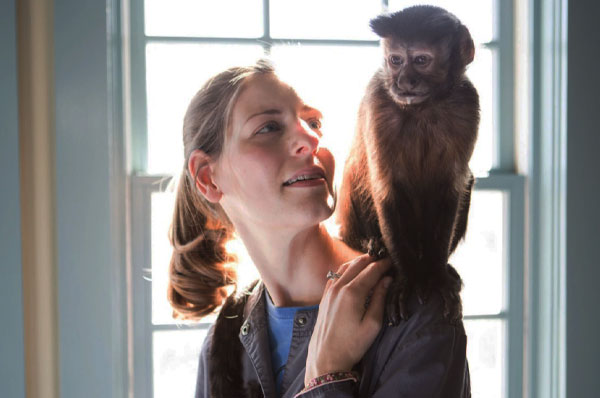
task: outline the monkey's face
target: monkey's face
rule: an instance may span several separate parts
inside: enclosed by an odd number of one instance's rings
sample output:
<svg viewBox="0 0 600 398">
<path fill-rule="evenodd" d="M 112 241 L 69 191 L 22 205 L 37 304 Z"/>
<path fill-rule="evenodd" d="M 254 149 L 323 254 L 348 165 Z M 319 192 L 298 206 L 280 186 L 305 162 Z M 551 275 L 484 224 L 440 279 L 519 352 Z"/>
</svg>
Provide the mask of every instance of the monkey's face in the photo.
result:
<svg viewBox="0 0 600 398">
<path fill-rule="evenodd" d="M 447 60 L 440 48 L 422 43 L 412 43 L 388 38 L 384 38 L 382 42 L 384 53 L 384 66 L 386 87 L 394 101 L 403 107 L 422 103 L 439 92 L 439 88 L 446 82 L 448 69 L 445 65 Z"/>
</svg>

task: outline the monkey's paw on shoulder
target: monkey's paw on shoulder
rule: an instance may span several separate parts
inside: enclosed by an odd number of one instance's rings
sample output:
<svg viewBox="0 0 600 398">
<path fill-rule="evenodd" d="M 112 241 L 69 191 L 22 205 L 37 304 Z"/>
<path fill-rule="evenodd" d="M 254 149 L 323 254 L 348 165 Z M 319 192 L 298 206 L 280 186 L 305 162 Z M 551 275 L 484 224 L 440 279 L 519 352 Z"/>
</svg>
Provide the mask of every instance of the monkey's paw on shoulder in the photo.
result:
<svg viewBox="0 0 600 398">
<path fill-rule="evenodd" d="M 440 272 L 428 280 L 424 286 L 417 286 L 416 291 L 419 298 L 420 302 L 426 301 L 435 290 L 439 293 L 443 302 L 443 315 L 445 319 L 452 324 L 455 324 L 462 320 L 462 303 L 460 293 L 462 286 L 462 281 L 458 273 L 451 264 L 447 264 L 447 266 L 440 269 Z"/>
<path fill-rule="evenodd" d="M 462 308 L 462 303 L 460 295 L 460 292 L 462 288 L 462 280 L 456 270 L 451 264 L 447 264 L 446 271 L 442 278 L 443 282 L 440 284 L 439 288 L 444 304 L 444 316 L 450 323 L 456 323 L 463 319 Z"/>
<path fill-rule="evenodd" d="M 442 275 L 431 278 L 426 284 L 417 286 L 410 286 L 409 281 L 397 274 L 388 290 L 388 296 L 386 300 L 386 306 L 387 322 L 389 326 L 395 326 L 399 324 L 401 320 L 405 320 L 409 318 L 410 314 L 408 307 L 408 302 L 413 292 L 420 304 L 425 304 L 434 291 L 438 291 L 443 302 L 443 315 L 450 323 L 455 324 L 461 321 L 463 316 L 462 311 L 462 304 L 460 293 L 462 286 L 462 281 L 458 273 L 451 264 L 447 264 Z"/>
<path fill-rule="evenodd" d="M 362 242 L 363 253 L 364 252 L 368 253 L 371 256 L 379 259 L 383 258 L 387 256 L 387 251 L 383 242 L 382 238 L 371 238 Z"/>
<path fill-rule="evenodd" d="M 401 320 L 407 320 L 410 315 L 408 308 L 408 299 L 411 292 L 408 284 L 408 280 L 400 275 L 396 275 L 393 280 L 388 289 L 388 294 L 386 300 L 386 305 L 385 312 L 387 315 L 387 322 L 388 326 L 395 326 L 399 324 Z"/>
</svg>

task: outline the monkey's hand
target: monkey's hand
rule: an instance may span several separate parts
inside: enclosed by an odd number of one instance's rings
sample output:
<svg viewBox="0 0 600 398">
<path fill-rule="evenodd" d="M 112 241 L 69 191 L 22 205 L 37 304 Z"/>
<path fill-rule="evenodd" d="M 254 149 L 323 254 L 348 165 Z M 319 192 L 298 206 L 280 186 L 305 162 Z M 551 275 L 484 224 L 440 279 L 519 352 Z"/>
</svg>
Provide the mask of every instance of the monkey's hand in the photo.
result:
<svg viewBox="0 0 600 398">
<path fill-rule="evenodd" d="M 363 251 L 367 252 L 370 256 L 379 259 L 383 258 L 387 256 L 387 251 L 384 244 L 382 238 L 376 238 L 372 237 L 367 241 L 363 242 Z"/>
<path fill-rule="evenodd" d="M 407 301 L 410 295 L 408 279 L 396 270 L 395 273 L 394 278 L 388 290 L 386 301 L 386 307 L 387 321 L 389 326 L 394 326 L 399 324 L 401 320 L 406 320 L 409 316 L 408 306 Z"/>
<path fill-rule="evenodd" d="M 462 281 L 458 273 L 451 264 L 448 264 L 440 287 L 440 291 L 444 304 L 444 316 L 452 323 L 457 322 L 462 319 L 462 304 L 460 295 L 460 291 L 462 287 Z"/>
</svg>

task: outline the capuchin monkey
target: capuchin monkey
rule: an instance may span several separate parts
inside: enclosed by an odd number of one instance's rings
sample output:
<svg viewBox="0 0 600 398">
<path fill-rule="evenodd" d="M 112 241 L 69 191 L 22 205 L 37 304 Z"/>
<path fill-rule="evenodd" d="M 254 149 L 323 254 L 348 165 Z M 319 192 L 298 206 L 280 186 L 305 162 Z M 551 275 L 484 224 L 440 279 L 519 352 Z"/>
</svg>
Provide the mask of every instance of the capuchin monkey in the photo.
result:
<svg viewBox="0 0 600 398">
<path fill-rule="evenodd" d="M 472 187 L 474 179 L 468 165 L 476 140 L 479 121 L 479 98 L 476 90 L 465 74 L 465 68 L 474 59 L 474 45 L 468 29 L 452 14 L 441 8 L 430 6 L 414 6 L 392 14 L 378 16 L 370 22 L 372 30 L 380 36 L 385 57 L 383 65 L 372 78 L 360 105 L 356 133 L 345 168 L 339 198 L 337 219 L 341 226 L 341 239 L 353 248 L 381 256 L 387 255 L 391 257 L 394 280 L 388 291 L 386 310 L 389 323 L 394 324 L 408 317 L 407 302 L 412 293 L 423 303 L 435 289 L 440 292 L 444 302 L 445 317 L 453 322 L 462 318 L 462 307 L 459 293 L 462 285 L 459 275 L 448 262 L 449 257 L 465 234 Z"/>
</svg>

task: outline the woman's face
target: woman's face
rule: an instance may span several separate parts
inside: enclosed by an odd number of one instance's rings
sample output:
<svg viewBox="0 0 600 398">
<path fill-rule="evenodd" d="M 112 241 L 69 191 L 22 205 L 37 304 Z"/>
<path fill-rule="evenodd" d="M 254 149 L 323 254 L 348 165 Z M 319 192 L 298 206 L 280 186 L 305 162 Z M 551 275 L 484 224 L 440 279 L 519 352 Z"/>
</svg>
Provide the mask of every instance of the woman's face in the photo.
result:
<svg viewBox="0 0 600 398">
<path fill-rule="evenodd" d="M 214 171 L 215 182 L 223 194 L 220 203 L 235 224 L 248 222 L 252 225 L 258 224 L 269 227 L 304 227 L 316 224 L 330 216 L 333 210 L 332 185 L 334 170 L 333 156 L 327 149 L 318 147 L 321 134 L 321 115 L 319 111 L 305 104 L 290 87 L 271 74 L 251 76 L 245 83 L 234 105 L 223 151 L 216 163 Z"/>
</svg>

